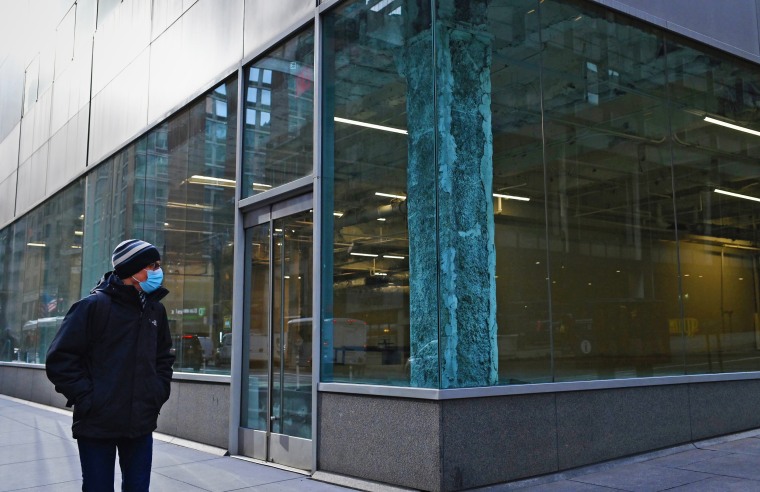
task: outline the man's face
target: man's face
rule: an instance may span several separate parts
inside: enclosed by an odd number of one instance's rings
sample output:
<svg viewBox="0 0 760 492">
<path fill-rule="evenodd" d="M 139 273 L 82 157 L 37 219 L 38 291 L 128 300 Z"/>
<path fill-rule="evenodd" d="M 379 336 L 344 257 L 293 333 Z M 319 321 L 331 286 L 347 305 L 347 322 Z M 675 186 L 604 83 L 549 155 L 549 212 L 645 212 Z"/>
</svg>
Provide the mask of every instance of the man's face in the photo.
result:
<svg viewBox="0 0 760 492">
<path fill-rule="evenodd" d="M 132 276 L 133 279 L 139 282 L 146 282 L 148 275 L 148 270 L 155 271 L 161 267 L 160 261 L 151 263 Z"/>
</svg>

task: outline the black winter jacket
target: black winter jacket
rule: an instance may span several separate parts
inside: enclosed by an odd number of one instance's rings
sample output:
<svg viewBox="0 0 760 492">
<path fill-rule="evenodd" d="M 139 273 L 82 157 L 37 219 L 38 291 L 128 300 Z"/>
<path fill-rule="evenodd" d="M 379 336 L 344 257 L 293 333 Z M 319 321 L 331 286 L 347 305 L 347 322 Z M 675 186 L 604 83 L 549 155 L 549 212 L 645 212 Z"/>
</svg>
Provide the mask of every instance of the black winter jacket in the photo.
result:
<svg viewBox="0 0 760 492">
<path fill-rule="evenodd" d="M 169 293 L 163 286 L 148 295 L 145 310 L 141 309 L 138 291 L 134 287 L 123 284 L 115 274 L 107 272 L 92 292 L 101 291 L 111 299 L 107 326 L 97 326 L 96 306 L 99 298 L 94 294 L 77 301 L 69 310 L 47 352 L 46 369 L 48 378 L 67 399 L 67 406 L 74 406 L 72 431 L 74 437 L 103 438 L 137 437 L 148 434 L 156 429 L 159 410 L 169 397 L 174 357 L 171 352 L 172 341 L 165 308 L 159 301 Z"/>
</svg>

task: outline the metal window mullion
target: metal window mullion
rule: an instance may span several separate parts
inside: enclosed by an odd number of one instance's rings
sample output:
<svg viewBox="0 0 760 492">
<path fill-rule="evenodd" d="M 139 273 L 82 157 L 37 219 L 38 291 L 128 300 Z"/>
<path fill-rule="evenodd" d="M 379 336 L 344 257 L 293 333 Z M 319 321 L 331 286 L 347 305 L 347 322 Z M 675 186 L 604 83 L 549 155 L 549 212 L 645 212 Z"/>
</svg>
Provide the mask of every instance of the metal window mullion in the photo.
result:
<svg viewBox="0 0 760 492">
<path fill-rule="evenodd" d="M 320 381 L 321 363 L 320 351 L 321 345 L 321 267 L 322 187 L 321 183 L 322 171 L 322 83 L 321 79 L 322 67 L 322 17 L 318 12 L 315 17 L 314 38 L 314 56 L 313 79 L 314 88 L 313 103 L 313 140 L 312 144 L 313 158 L 312 245 L 312 355 L 312 426 L 312 458 L 311 469 L 312 473 L 317 472 L 318 422 L 318 386 Z"/>
<path fill-rule="evenodd" d="M 243 337 L 241 320 L 243 312 L 243 294 L 245 287 L 244 271 L 245 253 L 245 236 L 242 212 L 239 208 L 241 189 L 243 151 L 244 79 L 245 72 L 241 64 L 238 68 L 238 86 L 237 90 L 238 98 L 236 121 L 235 164 L 236 181 L 235 196 L 235 214 L 233 238 L 234 247 L 233 252 L 232 325 L 232 338 L 233 342 L 230 366 L 231 379 L 228 442 L 229 451 L 234 454 L 241 454 L 239 443 L 239 431 L 241 414 L 242 370 L 242 357 L 237 354 L 240 350 L 235 348 L 235 340 L 239 340 L 238 345 L 242 346 Z"/>
<path fill-rule="evenodd" d="M 272 316 L 274 300 L 274 239 L 273 241 L 274 222 L 270 214 L 268 225 L 268 238 L 269 248 L 268 255 L 269 259 L 268 278 L 268 289 L 269 299 L 267 309 L 268 354 L 267 367 L 268 389 L 267 394 L 266 447 L 265 460 L 269 462 L 271 449 L 270 442 L 272 433 L 273 403 L 272 399 L 273 383 L 273 316 Z"/>
</svg>

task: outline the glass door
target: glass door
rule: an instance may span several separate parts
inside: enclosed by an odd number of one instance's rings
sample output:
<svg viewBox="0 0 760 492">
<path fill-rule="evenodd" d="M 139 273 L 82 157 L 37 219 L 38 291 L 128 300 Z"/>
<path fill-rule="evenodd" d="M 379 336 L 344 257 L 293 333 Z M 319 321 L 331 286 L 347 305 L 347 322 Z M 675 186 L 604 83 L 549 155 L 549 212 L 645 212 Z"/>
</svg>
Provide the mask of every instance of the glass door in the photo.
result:
<svg viewBox="0 0 760 492">
<path fill-rule="evenodd" d="M 246 215 L 246 289 L 243 318 L 242 371 L 241 419 L 239 431 L 243 453 L 254 458 L 303 469 L 311 468 L 312 418 L 312 261 L 313 227 L 310 194 L 290 201 L 273 205 Z"/>
</svg>

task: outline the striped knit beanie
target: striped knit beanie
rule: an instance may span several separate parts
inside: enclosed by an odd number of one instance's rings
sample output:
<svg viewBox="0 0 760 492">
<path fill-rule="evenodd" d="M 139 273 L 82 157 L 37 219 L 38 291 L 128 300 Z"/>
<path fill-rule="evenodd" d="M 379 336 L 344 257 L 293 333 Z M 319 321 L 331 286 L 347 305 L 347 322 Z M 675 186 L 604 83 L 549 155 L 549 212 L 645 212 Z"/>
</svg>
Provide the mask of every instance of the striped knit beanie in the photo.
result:
<svg viewBox="0 0 760 492">
<path fill-rule="evenodd" d="M 127 278 L 137 273 L 151 263 L 160 261 L 160 255 L 158 249 L 150 243 L 136 239 L 132 239 L 121 242 L 114 250 L 112 257 L 112 263 L 116 274 L 122 279 Z"/>
</svg>

